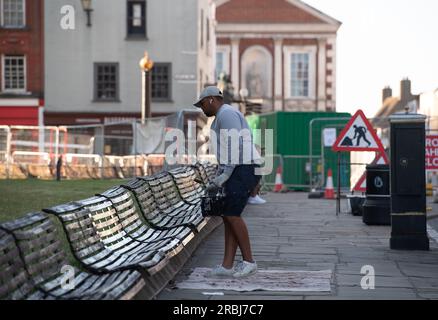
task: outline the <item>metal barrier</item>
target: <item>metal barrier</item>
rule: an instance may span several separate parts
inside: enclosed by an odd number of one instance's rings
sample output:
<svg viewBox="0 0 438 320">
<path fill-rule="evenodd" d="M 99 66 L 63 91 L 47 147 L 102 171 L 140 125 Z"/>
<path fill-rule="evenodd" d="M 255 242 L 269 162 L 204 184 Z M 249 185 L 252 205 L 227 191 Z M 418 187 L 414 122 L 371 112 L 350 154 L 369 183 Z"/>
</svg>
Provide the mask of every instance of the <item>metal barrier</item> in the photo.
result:
<svg viewBox="0 0 438 320">
<path fill-rule="evenodd" d="M 301 189 L 305 189 L 305 191 L 311 190 L 312 186 L 312 182 L 309 178 L 309 173 L 312 162 L 308 160 L 321 159 L 321 157 L 319 156 L 297 155 L 288 155 L 283 157 L 284 169 L 283 173 L 283 177 L 284 185 L 288 188 Z M 299 183 L 303 181 L 307 181 L 307 183 Z M 307 175 L 307 180 L 305 179 Z"/>
</svg>

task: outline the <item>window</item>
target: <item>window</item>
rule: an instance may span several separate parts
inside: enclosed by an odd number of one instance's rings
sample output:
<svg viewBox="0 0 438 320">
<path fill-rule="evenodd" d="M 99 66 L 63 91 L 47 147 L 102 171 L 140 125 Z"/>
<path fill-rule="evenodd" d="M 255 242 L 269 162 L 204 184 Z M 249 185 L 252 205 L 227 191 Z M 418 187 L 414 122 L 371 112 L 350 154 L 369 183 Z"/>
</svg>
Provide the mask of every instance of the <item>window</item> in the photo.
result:
<svg viewBox="0 0 438 320">
<path fill-rule="evenodd" d="M 23 28 L 25 25 L 25 0 L 0 0 L 1 10 L 1 26 L 9 28 Z"/>
<path fill-rule="evenodd" d="M 309 97 L 309 53 L 293 53 L 291 59 L 291 95 L 295 97 Z"/>
<path fill-rule="evenodd" d="M 201 24 L 200 22 L 201 27 L 200 38 L 200 43 L 201 49 L 203 48 L 204 40 L 204 12 L 205 11 L 201 10 Z"/>
<path fill-rule="evenodd" d="M 285 61 L 284 72 L 285 94 L 285 99 L 314 99 L 316 96 L 316 60 L 317 46 L 285 46 L 284 49 Z"/>
<path fill-rule="evenodd" d="M 216 75 L 216 80 L 219 80 L 220 75 L 223 71 L 228 77 L 230 75 L 229 68 L 229 62 L 230 50 L 229 46 L 225 46 L 219 45 L 216 49 L 216 69 L 215 67 Z"/>
<path fill-rule="evenodd" d="M 151 96 L 154 101 L 167 101 L 171 100 L 171 63 L 155 63 L 155 64 L 152 70 L 152 92 Z"/>
<path fill-rule="evenodd" d="M 216 80 L 219 80 L 220 78 L 221 73 L 224 71 L 224 53 L 222 52 L 217 52 L 216 55 Z"/>
<path fill-rule="evenodd" d="M 23 56 L 7 56 L 3 56 L 2 63 L 3 68 L 2 77 L 2 91 L 7 92 L 26 92 L 26 58 Z"/>
<path fill-rule="evenodd" d="M 119 67 L 118 63 L 95 63 L 95 78 L 94 101 L 119 101 Z"/>
<path fill-rule="evenodd" d="M 127 23 L 128 37 L 147 37 L 146 28 L 146 1 L 134 1 L 128 0 L 127 5 L 128 3 L 127 16 Z"/>
<path fill-rule="evenodd" d="M 206 50 L 208 57 L 210 54 L 210 50 L 209 52 L 210 44 L 210 21 L 207 17 L 206 22 L 206 38 L 207 36 L 206 45 Z"/>
</svg>

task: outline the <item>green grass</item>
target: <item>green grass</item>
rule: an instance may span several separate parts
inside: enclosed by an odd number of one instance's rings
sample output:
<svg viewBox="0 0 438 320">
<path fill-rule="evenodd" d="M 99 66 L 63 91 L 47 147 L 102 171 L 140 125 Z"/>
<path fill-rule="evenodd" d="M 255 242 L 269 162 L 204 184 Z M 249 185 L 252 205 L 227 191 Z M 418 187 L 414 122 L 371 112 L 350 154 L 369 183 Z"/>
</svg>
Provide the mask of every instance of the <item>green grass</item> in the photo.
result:
<svg viewBox="0 0 438 320">
<path fill-rule="evenodd" d="M 88 198 L 126 181 L 127 180 L 77 180 L 53 181 L 46 181 L 34 179 L 26 180 L 0 180 L 0 223 L 6 221 L 18 218 L 30 212 L 41 211 L 41 209 L 77 200 Z"/>
</svg>

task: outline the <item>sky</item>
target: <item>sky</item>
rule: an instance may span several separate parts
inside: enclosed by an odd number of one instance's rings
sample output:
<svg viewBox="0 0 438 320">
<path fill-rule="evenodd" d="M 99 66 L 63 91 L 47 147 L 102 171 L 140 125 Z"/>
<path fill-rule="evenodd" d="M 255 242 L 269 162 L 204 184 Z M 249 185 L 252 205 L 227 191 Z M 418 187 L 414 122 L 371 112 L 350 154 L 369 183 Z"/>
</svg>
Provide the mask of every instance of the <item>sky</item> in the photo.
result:
<svg viewBox="0 0 438 320">
<path fill-rule="evenodd" d="M 389 85 L 393 91 L 393 96 L 399 96 L 401 79 L 408 77 L 411 81 L 413 94 L 418 94 L 438 88 L 438 0 L 303 0 L 308 4 L 342 22 L 342 25 L 338 32 L 337 45 L 337 111 L 354 113 L 358 109 L 362 109 L 368 117 L 373 117 L 381 105 L 382 88 Z"/>
</svg>

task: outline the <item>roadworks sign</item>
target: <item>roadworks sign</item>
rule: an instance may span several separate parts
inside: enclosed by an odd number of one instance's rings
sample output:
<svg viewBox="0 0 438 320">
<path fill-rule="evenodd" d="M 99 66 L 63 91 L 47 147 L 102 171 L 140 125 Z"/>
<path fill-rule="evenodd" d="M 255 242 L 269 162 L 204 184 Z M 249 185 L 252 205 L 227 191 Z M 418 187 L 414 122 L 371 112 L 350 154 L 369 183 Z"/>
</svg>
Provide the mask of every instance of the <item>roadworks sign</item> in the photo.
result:
<svg viewBox="0 0 438 320">
<path fill-rule="evenodd" d="M 333 151 L 341 152 L 358 151 L 374 151 L 384 153 L 384 148 L 381 142 L 367 118 L 365 116 L 362 110 L 358 110 L 356 114 L 351 119 L 336 140 L 332 148 Z"/>
</svg>

